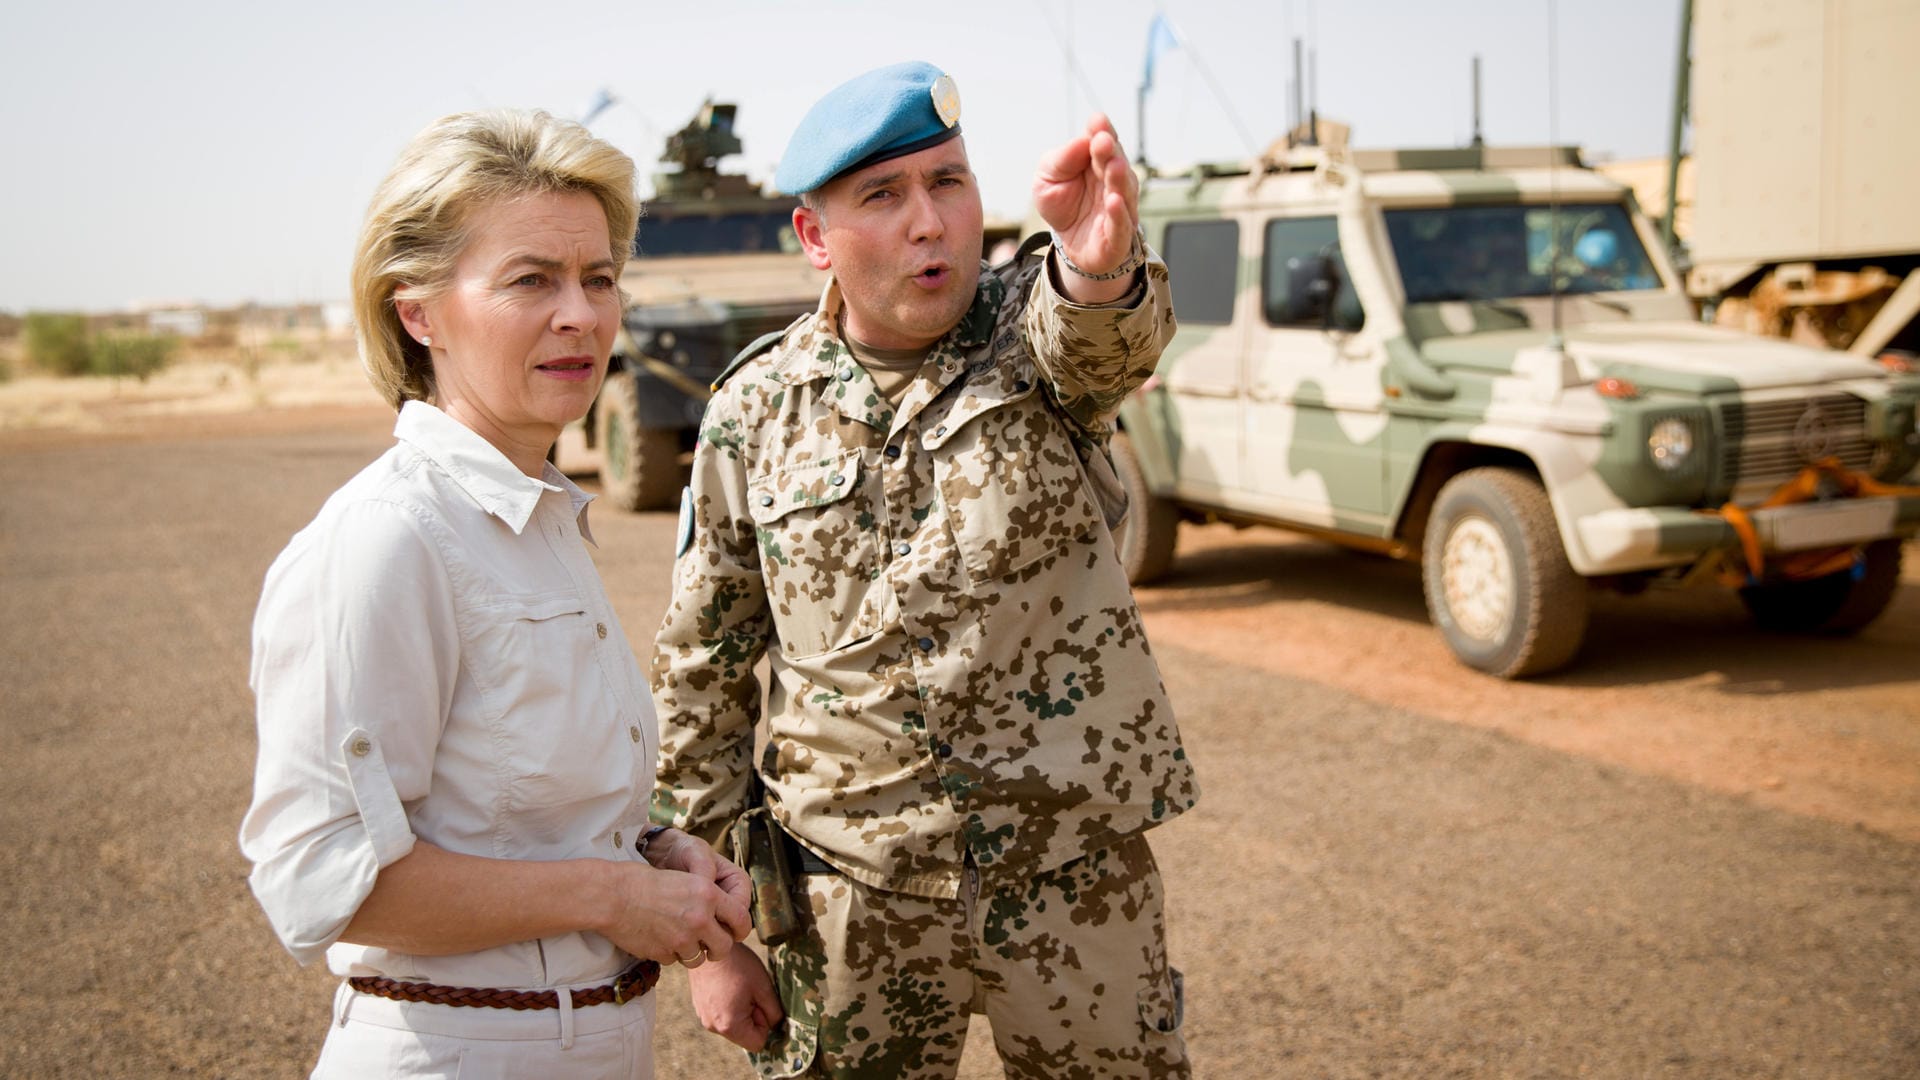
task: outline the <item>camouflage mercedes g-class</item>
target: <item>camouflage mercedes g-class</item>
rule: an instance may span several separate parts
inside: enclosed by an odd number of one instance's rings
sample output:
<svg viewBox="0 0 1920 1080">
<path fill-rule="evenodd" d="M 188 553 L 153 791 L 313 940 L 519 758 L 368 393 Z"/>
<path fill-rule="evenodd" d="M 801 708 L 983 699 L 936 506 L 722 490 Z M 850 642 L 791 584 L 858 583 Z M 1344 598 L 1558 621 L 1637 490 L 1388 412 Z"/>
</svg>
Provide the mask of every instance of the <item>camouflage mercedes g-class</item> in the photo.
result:
<svg viewBox="0 0 1920 1080">
<path fill-rule="evenodd" d="M 1382 151 L 1280 146 L 1253 162 L 1148 181 L 1142 195 L 1143 230 L 1169 265 L 1180 328 L 1151 381 L 1123 407 L 1113 457 L 1134 502 L 1120 541 L 1131 579 L 1144 584 L 1169 568 L 1180 519 L 1275 525 L 1422 563 L 1429 613 L 1463 663 L 1504 678 L 1545 672 L 1570 662 L 1584 638 L 1591 586 L 1634 591 L 1653 582 L 1717 581 L 1737 589 L 1756 619 L 1775 628 L 1821 632 L 1857 631 L 1884 610 L 1898 584 L 1902 539 L 1920 526 L 1920 490 L 1892 486 L 1920 461 L 1920 378 L 1902 365 L 1736 334 L 1699 323 L 1672 266 L 1625 188 L 1585 168 L 1572 149 Z"/>
</svg>

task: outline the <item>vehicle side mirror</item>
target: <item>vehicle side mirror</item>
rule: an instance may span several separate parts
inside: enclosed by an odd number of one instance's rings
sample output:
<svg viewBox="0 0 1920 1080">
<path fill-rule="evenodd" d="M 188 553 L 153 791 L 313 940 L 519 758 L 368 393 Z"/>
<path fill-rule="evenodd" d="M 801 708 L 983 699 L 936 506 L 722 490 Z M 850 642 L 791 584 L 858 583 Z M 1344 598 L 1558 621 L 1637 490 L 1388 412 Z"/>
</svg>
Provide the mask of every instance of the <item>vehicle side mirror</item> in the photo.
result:
<svg viewBox="0 0 1920 1080">
<path fill-rule="evenodd" d="M 1338 283 L 1333 260 L 1326 254 L 1289 257 L 1286 266 L 1286 294 L 1282 302 L 1278 321 L 1285 324 L 1325 323 L 1331 308 L 1331 302 Z"/>
</svg>

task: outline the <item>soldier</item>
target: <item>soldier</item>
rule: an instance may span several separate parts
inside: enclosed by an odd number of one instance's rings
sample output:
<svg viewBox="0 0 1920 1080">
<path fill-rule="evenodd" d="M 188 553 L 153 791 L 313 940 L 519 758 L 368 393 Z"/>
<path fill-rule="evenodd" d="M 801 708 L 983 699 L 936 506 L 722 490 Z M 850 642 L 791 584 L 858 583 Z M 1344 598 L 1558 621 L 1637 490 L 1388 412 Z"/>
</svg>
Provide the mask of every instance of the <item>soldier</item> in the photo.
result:
<svg viewBox="0 0 1920 1080">
<path fill-rule="evenodd" d="M 683 506 L 672 596 L 650 673 L 664 731 L 652 817 L 714 841 L 753 803 L 795 876 L 799 931 L 770 948 L 773 978 L 744 944 L 690 974 L 702 1023 L 742 1046 L 766 1076 L 943 1077 L 956 1072 L 970 1013 L 987 1014 L 1008 1076 L 1186 1076 L 1178 974 L 1167 964 L 1160 878 L 1142 833 L 1194 805 L 1197 788 L 1109 531 L 1125 508 L 1105 447 L 1119 403 L 1149 375 L 1175 326 L 1164 265 L 1139 236 L 1136 181 L 1105 117 L 1040 163 L 1033 194 L 1054 242 L 999 268 L 981 265 L 982 204 L 961 135 L 955 84 L 930 64 L 905 63 L 869 72 L 831 91 L 802 120 L 777 171 L 776 185 L 803 198 L 793 224 L 813 264 L 834 274 L 816 311 L 745 352 L 715 385 Z M 755 769 L 751 745 L 762 702 L 755 665 L 769 660 L 768 742 Z"/>
</svg>

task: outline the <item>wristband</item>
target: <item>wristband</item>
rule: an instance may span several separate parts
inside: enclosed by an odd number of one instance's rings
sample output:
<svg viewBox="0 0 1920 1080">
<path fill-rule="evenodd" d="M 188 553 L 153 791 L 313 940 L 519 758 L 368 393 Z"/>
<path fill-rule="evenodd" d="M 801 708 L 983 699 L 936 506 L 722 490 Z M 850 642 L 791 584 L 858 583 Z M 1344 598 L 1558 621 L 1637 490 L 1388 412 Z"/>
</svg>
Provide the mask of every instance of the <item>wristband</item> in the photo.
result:
<svg viewBox="0 0 1920 1080">
<path fill-rule="evenodd" d="M 1065 268 L 1080 277 L 1092 281 L 1111 281 L 1130 275 L 1146 262 L 1144 244 L 1137 229 L 1131 239 L 1131 247 L 1127 257 L 1116 269 L 1103 273 L 1092 273 L 1077 266 L 1067 254 L 1056 232 L 1052 243 L 1057 257 Z"/>
</svg>

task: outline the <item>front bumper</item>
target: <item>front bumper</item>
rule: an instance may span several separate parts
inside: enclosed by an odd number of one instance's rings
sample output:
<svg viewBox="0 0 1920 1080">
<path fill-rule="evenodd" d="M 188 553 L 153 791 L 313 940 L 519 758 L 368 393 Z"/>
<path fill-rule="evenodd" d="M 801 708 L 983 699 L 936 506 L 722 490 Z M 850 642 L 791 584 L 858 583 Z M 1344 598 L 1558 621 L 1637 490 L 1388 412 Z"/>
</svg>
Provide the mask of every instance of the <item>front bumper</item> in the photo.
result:
<svg viewBox="0 0 1920 1080">
<path fill-rule="evenodd" d="M 1574 524 L 1587 564 L 1575 568 L 1587 576 L 1638 571 L 1686 564 L 1714 551 L 1740 552 L 1744 542 L 1739 530 L 1728 517 L 1675 507 L 1615 509 L 1582 517 Z M 1771 554 L 1854 545 L 1893 536 L 1908 535 L 1920 528 L 1920 495 L 1889 495 L 1807 502 L 1747 511 L 1754 537 L 1763 552 Z"/>
</svg>

